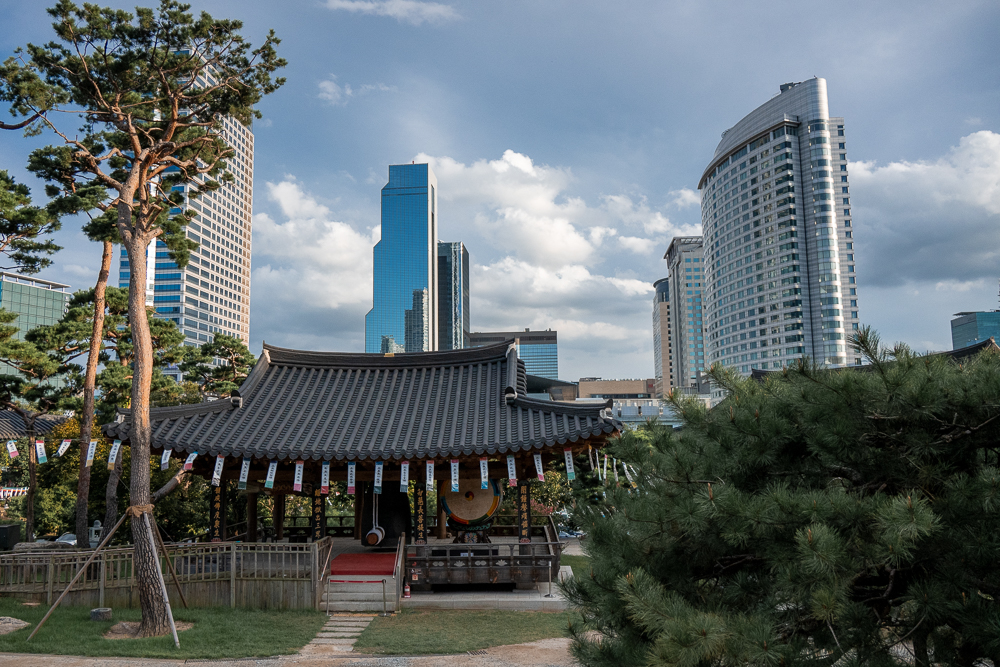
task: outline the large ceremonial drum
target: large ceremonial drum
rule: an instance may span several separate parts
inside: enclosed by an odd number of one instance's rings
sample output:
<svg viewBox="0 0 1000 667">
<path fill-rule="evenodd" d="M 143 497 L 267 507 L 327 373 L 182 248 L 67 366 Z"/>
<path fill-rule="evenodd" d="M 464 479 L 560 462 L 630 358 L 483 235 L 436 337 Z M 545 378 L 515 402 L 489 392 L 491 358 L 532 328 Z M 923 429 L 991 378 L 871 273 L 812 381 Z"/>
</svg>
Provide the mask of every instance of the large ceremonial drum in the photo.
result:
<svg viewBox="0 0 1000 667">
<path fill-rule="evenodd" d="M 489 489 L 481 489 L 481 480 L 471 479 L 461 479 L 459 483 L 459 492 L 451 491 L 450 483 L 446 487 L 446 491 L 439 499 L 452 524 L 474 526 L 487 522 L 496 514 L 502 500 L 502 492 L 496 479 L 489 480 Z"/>
</svg>

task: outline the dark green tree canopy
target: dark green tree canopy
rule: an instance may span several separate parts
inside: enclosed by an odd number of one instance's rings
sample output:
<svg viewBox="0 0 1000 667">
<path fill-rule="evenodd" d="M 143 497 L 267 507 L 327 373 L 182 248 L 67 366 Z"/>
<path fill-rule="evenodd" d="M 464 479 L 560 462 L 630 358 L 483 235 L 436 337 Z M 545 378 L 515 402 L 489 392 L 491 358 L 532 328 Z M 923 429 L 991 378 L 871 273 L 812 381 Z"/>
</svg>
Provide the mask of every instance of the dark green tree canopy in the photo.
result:
<svg viewBox="0 0 1000 667">
<path fill-rule="evenodd" d="M 38 239 L 60 229 L 59 214 L 53 210 L 32 205 L 29 188 L 23 184 L 16 183 L 7 171 L 0 171 L 0 256 L 8 260 L 0 269 L 17 271 L 28 274 L 36 273 L 52 263 L 48 257 L 62 248 L 51 241 Z"/>
<path fill-rule="evenodd" d="M 1000 665 L 1000 357 L 993 349 L 961 364 L 944 355 L 919 357 L 902 346 L 886 352 L 869 331 L 856 341 L 871 365 L 862 369 L 816 370 L 804 365 L 759 382 L 712 370 L 714 380 L 730 391 L 727 399 L 710 411 L 696 402 L 676 402 L 685 423 L 680 433 L 660 425 L 623 435 L 612 451 L 640 471 L 636 489 L 609 487 L 606 497 L 578 507 L 578 518 L 589 533 L 586 547 L 593 558 L 592 576 L 569 583 L 569 596 L 583 608 L 584 622 L 574 627 L 574 652 L 585 665 L 974 665 L 985 657 Z M 584 630 L 595 630 L 603 636 L 598 642 Z"/>
<path fill-rule="evenodd" d="M 227 397 L 242 384 L 256 360 L 241 339 L 233 336 L 217 333 L 211 341 L 200 346 L 197 351 L 190 350 L 180 369 L 186 378 L 197 383 L 203 396 L 216 398 Z"/>
</svg>

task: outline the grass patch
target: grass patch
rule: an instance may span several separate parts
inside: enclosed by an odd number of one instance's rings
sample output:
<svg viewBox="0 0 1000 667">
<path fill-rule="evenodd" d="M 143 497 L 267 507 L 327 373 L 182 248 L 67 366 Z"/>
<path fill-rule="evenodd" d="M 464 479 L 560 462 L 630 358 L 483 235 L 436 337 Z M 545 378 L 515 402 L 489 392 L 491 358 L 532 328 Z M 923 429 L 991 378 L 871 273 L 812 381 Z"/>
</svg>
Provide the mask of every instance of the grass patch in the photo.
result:
<svg viewBox="0 0 1000 667">
<path fill-rule="evenodd" d="M 460 653 L 497 646 L 529 642 L 547 638 L 566 636 L 566 630 L 571 614 L 567 612 L 516 612 L 499 610 L 479 611 L 457 610 L 436 610 L 432 611 L 404 610 L 393 617 L 376 617 L 360 636 L 354 647 L 354 652 L 395 655 L 444 654 Z"/>
<path fill-rule="evenodd" d="M 256 657 L 294 653 L 314 638 L 325 621 L 325 614 L 310 610 L 285 611 L 223 608 L 173 609 L 175 620 L 192 622 L 194 627 L 179 634 L 180 648 L 174 648 L 171 636 L 140 639 L 105 640 L 102 635 L 114 624 L 121 621 L 139 621 L 142 615 L 138 609 L 114 609 L 112 622 L 94 622 L 89 619 L 89 608 L 60 606 L 30 643 L 25 641 L 47 610 L 46 606 L 27 607 L 10 598 L 0 598 L 0 616 L 10 616 L 32 623 L 28 627 L 0 637 L 0 652 L 62 654 L 66 655 L 193 659 Z"/>
<path fill-rule="evenodd" d="M 591 568 L 590 557 L 579 555 L 562 555 L 560 559 L 560 564 L 571 566 L 575 578 L 589 577 Z"/>
</svg>

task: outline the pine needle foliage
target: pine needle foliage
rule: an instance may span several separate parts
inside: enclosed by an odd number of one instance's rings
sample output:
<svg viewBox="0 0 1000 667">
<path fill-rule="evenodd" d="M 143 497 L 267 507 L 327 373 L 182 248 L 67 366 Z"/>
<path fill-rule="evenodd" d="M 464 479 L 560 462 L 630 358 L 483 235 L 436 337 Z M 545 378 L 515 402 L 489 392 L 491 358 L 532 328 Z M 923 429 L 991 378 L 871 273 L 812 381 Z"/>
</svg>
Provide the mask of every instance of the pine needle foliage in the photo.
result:
<svg viewBox="0 0 1000 667">
<path fill-rule="evenodd" d="M 563 588 L 582 613 L 582 621 L 571 626 L 574 655 L 585 665 L 743 666 L 848 665 L 967 665 L 1000 664 L 1000 353 L 992 349 L 959 363 L 945 355 L 916 355 L 903 346 L 884 351 L 876 335 L 864 329 L 854 343 L 870 364 L 862 369 L 820 370 L 803 364 L 759 381 L 712 369 L 713 381 L 729 390 L 728 397 L 712 410 L 676 395 L 672 400 L 684 420 L 680 431 L 653 422 L 638 432 L 626 432 L 612 447 L 612 453 L 640 470 L 636 487 L 611 487 L 602 499 L 577 505 L 576 518 L 589 534 L 584 546 L 591 558 L 590 575 L 573 579 Z"/>
</svg>

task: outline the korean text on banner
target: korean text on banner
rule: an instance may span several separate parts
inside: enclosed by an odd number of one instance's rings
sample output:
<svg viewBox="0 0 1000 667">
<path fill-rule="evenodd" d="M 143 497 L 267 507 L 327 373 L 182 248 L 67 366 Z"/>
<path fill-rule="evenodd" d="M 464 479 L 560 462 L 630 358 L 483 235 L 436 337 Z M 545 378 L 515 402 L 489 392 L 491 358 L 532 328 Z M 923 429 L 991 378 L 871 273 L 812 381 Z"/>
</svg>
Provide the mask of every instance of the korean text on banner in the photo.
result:
<svg viewBox="0 0 1000 667">
<path fill-rule="evenodd" d="M 516 464 L 514 455 L 510 454 L 507 457 L 507 462 L 508 484 L 511 488 L 517 486 L 517 477 Z"/>
<path fill-rule="evenodd" d="M 488 457 L 481 457 L 480 460 L 481 488 L 482 489 L 488 489 L 489 485 Z"/>
<path fill-rule="evenodd" d="M 118 459 L 121 446 L 121 440 L 114 440 L 112 447 L 109 454 L 108 463 L 108 470 L 113 470 L 116 464 Z"/>
<path fill-rule="evenodd" d="M 95 458 L 97 445 L 97 440 L 91 440 L 88 447 L 87 454 L 86 463 L 86 467 L 91 467 Z"/>
<path fill-rule="evenodd" d="M 217 458 L 214 468 L 213 475 L 211 482 L 212 486 L 219 486 L 221 482 L 221 475 L 223 471 L 225 459 L 225 456 L 220 454 Z"/>
<path fill-rule="evenodd" d="M 536 472 L 539 481 L 544 481 L 545 479 L 541 453 L 535 453 L 533 456 Z"/>
<path fill-rule="evenodd" d="M 72 441 L 69 439 L 63 439 L 57 451 L 56 456 L 61 457 L 63 456 L 70 446 Z"/>
<path fill-rule="evenodd" d="M 321 494 L 329 494 L 329 485 L 330 461 L 323 461 L 321 468 Z"/>
<path fill-rule="evenodd" d="M 304 468 L 304 461 L 298 459 L 295 463 L 293 486 L 293 491 L 301 491 L 302 489 L 303 474 Z"/>
<path fill-rule="evenodd" d="M 566 468 L 567 478 L 569 481 L 575 480 L 576 475 L 573 463 L 573 454 L 572 449 L 566 448 L 564 451 L 564 455 Z"/>
<path fill-rule="evenodd" d="M 276 460 L 270 460 L 268 470 L 265 481 L 265 488 L 273 488 L 276 473 L 278 464 Z"/>
<path fill-rule="evenodd" d="M 426 463 L 426 478 L 425 482 L 426 486 L 426 490 L 432 492 L 434 491 L 434 461 L 429 459 Z"/>
<path fill-rule="evenodd" d="M 6 444 L 7 449 L 9 453 L 11 459 L 18 457 L 18 451 L 16 447 L 16 440 L 8 440 Z"/>
<path fill-rule="evenodd" d="M 349 462 L 347 470 L 347 494 L 356 494 L 356 462 Z"/>
<path fill-rule="evenodd" d="M 402 461 L 401 465 L 400 482 L 400 492 L 406 493 L 408 491 L 409 481 L 409 471 L 410 461 Z"/>
<path fill-rule="evenodd" d="M 375 494 L 381 494 L 382 492 L 383 473 L 384 465 L 383 461 L 378 461 L 375 465 L 374 483 L 373 484 Z"/>
<path fill-rule="evenodd" d="M 247 488 L 247 482 L 251 464 L 251 459 L 247 457 L 242 459 L 239 481 L 238 482 L 238 489 L 243 490 Z"/>
<path fill-rule="evenodd" d="M 172 454 L 172 449 L 165 449 L 161 455 L 160 468 L 162 470 L 167 470 L 169 466 L 169 462 Z"/>
<path fill-rule="evenodd" d="M 186 459 L 182 468 L 189 471 L 193 469 L 193 464 L 195 460 L 198 455 L 197 451 L 190 453 Z"/>
<path fill-rule="evenodd" d="M 451 459 L 451 492 L 459 492 L 459 459 Z"/>
<path fill-rule="evenodd" d="M 35 443 L 37 462 L 40 464 L 47 463 L 47 455 L 44 440 L 36 440 Z"/>
</svg>

